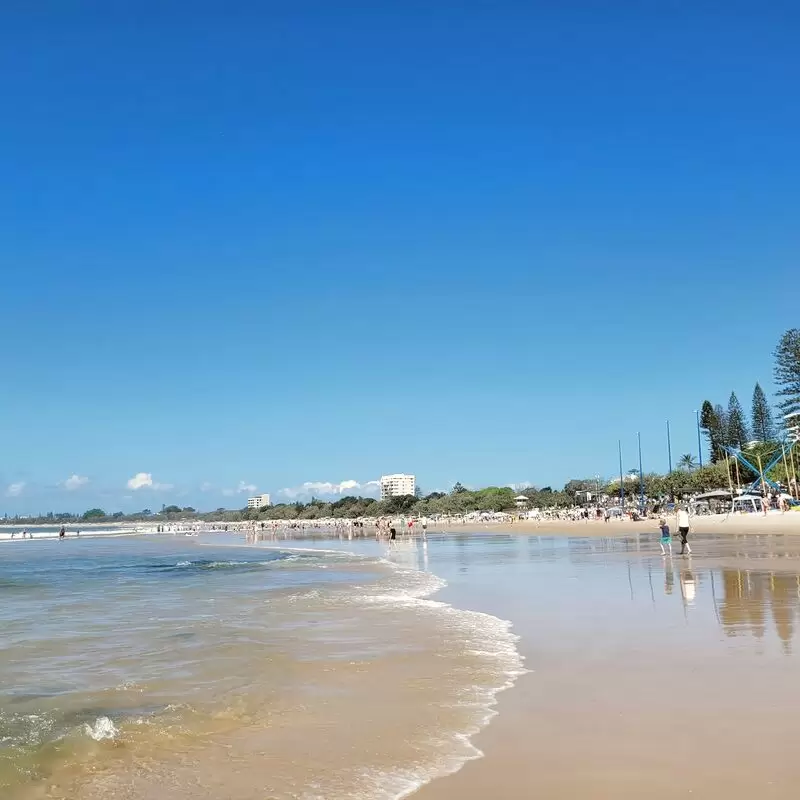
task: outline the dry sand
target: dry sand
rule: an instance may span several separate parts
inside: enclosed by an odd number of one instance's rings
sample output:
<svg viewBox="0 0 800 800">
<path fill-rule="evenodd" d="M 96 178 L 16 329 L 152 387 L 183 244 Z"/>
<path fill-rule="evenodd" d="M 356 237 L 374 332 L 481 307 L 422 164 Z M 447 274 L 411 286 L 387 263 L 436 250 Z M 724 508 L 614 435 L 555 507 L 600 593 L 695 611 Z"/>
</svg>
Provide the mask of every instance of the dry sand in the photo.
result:
<svg viewBox="0 0 800 800">
<path fill-rule="evenodd" d="M 619 520 L 606 522 L 593 520 L 584 521 L 544 520 L 539 522 L 529 521 L 517 521 L 513 523 L 484 523 L 446 526 L 448 532 L 523 534 L 542 536 L 579 536 L 596 537 L 653 534 L 657 532 L 658 518 L 637 521 Z M 800 533 L 800 512 L 772 512 L 765 517 L 759 514 L 745 515 L 713 515 L 692 517 L 692 534 L 707 534 Z M 665 515 L 665 519 L 670 526 L 673 536 L 677 535 L 675 516 Z"/>
</svg>

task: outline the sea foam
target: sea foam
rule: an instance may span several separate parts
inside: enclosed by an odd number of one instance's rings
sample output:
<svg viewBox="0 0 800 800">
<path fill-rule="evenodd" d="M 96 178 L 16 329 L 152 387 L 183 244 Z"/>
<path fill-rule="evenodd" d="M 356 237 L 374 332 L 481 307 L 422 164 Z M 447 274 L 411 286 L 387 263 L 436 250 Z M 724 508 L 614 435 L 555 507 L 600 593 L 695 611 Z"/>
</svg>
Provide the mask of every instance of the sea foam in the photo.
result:
<svg viewBox="0 0 800 800">
<path fill-rule="evenodd" d="M 447 582 L 433 573 L 400 566 L 386 559 L 380 559 L 381 563 L 392 568 L 393 576 L 383 587 L 353 587 L 361 590 L 349 596 L 349 602 L 355 605 L 383 606 L 388 609 L 404 608 L 426 613 L 436 618 L 449 629 L 456 631 L 463 644 L 463 652 L 484 659 L 491 667 L 496 679 L 489 685 L 468 684 L 464 686 L 454 705 L 473 709 L 472 721 L 463 730 L 440 730 L 431 742 L 431 752 L 438 751 L 438 756 L 426 763 L 411 764 L 374 772 L 362 771 L 348 797 L 370 800 L 401 800 L 413 794 L 432 780 L 456 773 L 466 762 L 484 757 L 483 752 L 473 744 L 472 738 L 484 728 L 497 713 L 496 708 L 499 693 L 513 686 L 518 677 L 529 672 L 517 647 L 519 636 L 513 633 L 511 622 L 486 613 L 458 608 L 429 597 L 447 586 Z M 303 800 L 315 796 L 307 793 Z"/>
<path fill-rule="evenodd" d="M 85 733 L 91 738 L 98 741 L 113 739 L 118 735 L 119 731 L 110 718 L 102 716 L 96 719 L 94 725 L 84 724 Z"/>
</svg>

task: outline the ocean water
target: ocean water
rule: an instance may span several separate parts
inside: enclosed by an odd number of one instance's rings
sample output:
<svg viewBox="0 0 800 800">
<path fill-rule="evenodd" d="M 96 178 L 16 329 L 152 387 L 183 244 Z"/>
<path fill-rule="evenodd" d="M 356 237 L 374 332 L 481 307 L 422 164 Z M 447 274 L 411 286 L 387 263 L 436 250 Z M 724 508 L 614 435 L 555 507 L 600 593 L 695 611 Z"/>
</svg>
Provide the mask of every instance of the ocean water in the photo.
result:
<svg viewBox="0 0 800 800">
<path fill-rule="evenodd" d="M 0 527 L 0 541 L 16 539 L 21 539 L 23 532 L 27 534 L 24 538 L 42 539 L 57 538 L 61 528 L 61 524 L 33 526 L 3 523 Z M 64 526 L 67 537 L 88 537 L 101 535 L 110 536 L 127 535 L 136 528 L 135 524 L 113 527 L 94 524 L 71 523 Z"/>
<path fill-rule="evenodd" d="M 407 542 L 395 548 L 373 542 L 249 542 L 239 535 L 200 537 L 137 537 L 56 541 L 17 540 L 0 544 L 0 797 L 16 800 L 39 798 L 270 798 L 400 798 L 479 755 L 469 738 L 489 721 L 498 691 L 509 686 L 523 669 L 510 624 L 496 617 L 447 605 L 434 596 L 445 583 L 428 569 L 428 542 Z"/>
</svg>

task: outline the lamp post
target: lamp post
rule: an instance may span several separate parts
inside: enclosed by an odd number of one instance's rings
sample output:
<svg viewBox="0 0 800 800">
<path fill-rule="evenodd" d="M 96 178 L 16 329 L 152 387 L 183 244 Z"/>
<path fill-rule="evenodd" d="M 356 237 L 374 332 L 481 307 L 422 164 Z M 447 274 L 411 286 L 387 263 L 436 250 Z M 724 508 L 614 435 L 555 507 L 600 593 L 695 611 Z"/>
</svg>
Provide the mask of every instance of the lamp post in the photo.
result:
<svg viewBox="0 0 800 800">
<path fill-rule="evenodd" d="M 620 475 L 620 504 L 621 512 L 624 513 L 624 489 L 623 468 L 622 457 L 621 444 L 621 440 L 618 440 L 619 463 Z"/>
<path fill-rule="evenodd" d="M 699 466 L 701 469 L 703 465 L 702 454 L 701 434 L 700 419 L 700 414 L 699 410 L 695 410 L 697 429 L 698 452 L 699 458 Z"/>
</svg>

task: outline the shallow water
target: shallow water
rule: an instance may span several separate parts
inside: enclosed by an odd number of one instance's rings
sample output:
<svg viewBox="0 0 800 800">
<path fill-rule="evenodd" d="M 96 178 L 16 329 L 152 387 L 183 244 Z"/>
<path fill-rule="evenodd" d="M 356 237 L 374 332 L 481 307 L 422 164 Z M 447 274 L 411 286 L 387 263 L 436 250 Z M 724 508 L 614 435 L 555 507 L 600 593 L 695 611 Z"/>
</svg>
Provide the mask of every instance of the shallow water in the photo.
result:
<svg viewBox="0 0 800 800">
<path fill-rule="evenodd" d="M 54 542 L 21 541 L 4 545 L 0 565 L 0 623 L 4 635 L 0 663 L 0 784 L 4 797 L 94 798 L 160 796 L 167 786 L 174 797 L 318 797 L 401 797 L 435 775 L 450 772 L 477 753 L 465 737 L 484 725 L 495 694 L 521 670 L 508 625 L 487 615 L 461 611 L 426 597 L 443 585 L 435 576 L 412 566 L 385 561 L 378 547 L 362 553 L 244 546 L 243 538 L 218 536 L 195 542 L 172 537 Z"/>
</svg>

